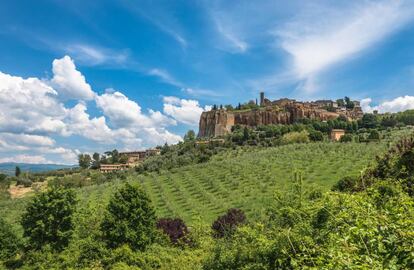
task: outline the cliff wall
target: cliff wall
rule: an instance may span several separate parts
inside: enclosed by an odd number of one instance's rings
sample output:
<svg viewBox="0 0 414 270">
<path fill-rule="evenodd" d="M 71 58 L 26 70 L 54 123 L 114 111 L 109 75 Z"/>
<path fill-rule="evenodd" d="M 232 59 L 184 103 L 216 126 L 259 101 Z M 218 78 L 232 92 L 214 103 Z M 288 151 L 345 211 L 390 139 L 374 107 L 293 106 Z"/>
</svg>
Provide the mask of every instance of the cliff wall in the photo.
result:
<svg viewBox="0 0 414 270">
<path fill-rule="evenodd" d="M 300 119 L 306 118 L 324 121 L 335 119 L 341 115 L 343 115 L 349 119 L 356 119 L 363 113 L 358 111 L 330 112 L 326 110 L 318 108 L 314 108 L 296 103 L 293 104 L 287 104 L 282 110 L 278 107 L 263 107 L 257 110 L 241 111 L 235 111 L 215 110 L 202 113 L 199 124 L 199 137 L 215 137 L 224 135 L 231 132 L 231 127 L 238 124 L 252 127 L 261 125 L 278 124 L 291 124 Z"/>
</svg>

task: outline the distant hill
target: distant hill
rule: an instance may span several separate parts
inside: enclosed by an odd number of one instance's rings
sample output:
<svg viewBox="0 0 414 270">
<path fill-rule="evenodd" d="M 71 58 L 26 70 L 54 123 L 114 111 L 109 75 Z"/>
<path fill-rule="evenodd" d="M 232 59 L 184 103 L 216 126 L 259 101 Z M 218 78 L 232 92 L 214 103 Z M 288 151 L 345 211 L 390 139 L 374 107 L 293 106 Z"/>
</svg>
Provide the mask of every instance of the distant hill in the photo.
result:
<svg viewBox="0 0 414 270">
<path fill-rule="evenodd" d="M 8 175 L 14 175 L 16 166 L 19 166 L 23 173 L 24 172 L 42 172 L 61 169 L 68 168 L 73 168 L 77 166 L 73 165 L 69 165 L 49 164 L 39 164 L 19 163 L 8 162 L 6 163 L 0 163 L 0 173 L 4 173 Z"/>
</svg>

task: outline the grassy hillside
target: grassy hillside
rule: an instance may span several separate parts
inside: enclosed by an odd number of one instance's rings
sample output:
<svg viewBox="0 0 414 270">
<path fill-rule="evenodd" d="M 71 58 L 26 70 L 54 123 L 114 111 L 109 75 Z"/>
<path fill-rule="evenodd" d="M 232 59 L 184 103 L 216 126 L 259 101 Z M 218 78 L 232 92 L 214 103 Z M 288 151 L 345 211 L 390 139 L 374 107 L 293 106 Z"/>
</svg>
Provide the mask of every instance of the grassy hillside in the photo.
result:
<svg viewBox="0 0 414 270">
<path fill-rule="evenodd" d="M 137 177 L 151 198 L 160 216 L 180 216 L 190 223 L 193 217 L 199 217 L 203 220 L 209 222 L 230 208 L 235 207 L 243 209 L 250 218 L 261 215 L 276 190 L 283 190 L 292 179 L 293 172 L 298 171 L 302 173 L 305 183 L 314 185 L 323 190 L 327 190 L 342 177 L 346 175 L 358 175 L 361 171 L 376 155 L 385 149 L 385 144 L 350 144 L 328 143 L 286 145 L 281 147 L 262 149 L 248 148 L 227 152 L 216 156 L 208 163 L 185 167 L 157 175 L 141 176 Z"/>
<path fill-rule="evenodd" d="M 282 190 L 287 187 L 293 176 L 293 172 L 298 171 L 302 173 L 305 184 L 312 184 L 323 190 L 327 190 L 342 177 L 348 175 L 358 175 L 362 169 L 372 162 L 374 157 L 386 149 L 387 141 L 379 143 L 362 144 L 358 143 L 318 143 L 286 145 L 281 147 L 269 148 L 246 147 L 228 151 L 213 157 L 211 161 L 202 164 L 187 166 L 167 171 L 145 175 L 132 174 L 128 177 L 128 181 L 139 181 L 150 196 L 159 216 L 179 216 L 191 224 L 196 218 L 209 223 L 229 208 L 236 207 L 243 209 L 251 219 L 264 214 L 265 208 L 276 190 Z M 122 184 L 122 180 L 115 180 L 114 182 L 86 187 L 77 190 L 81 201 L 80 205 L 86 209 L 92 209 L 99 212 L 106 204 L 114 190 Z M 0 215 L 5 216 L 8 221 L 17 225 L 21 213 L 28 198 L 0 201 Z"/>
</svg>

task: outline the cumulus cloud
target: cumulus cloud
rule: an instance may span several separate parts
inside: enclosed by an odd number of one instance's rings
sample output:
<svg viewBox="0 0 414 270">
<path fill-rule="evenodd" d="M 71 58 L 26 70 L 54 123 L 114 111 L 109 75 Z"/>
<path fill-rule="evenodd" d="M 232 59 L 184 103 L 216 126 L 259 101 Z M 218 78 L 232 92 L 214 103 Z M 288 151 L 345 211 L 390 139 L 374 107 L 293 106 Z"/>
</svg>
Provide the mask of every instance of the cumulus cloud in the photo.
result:
<svg viewBox="0 0 414 270">
<path fill-rule="evenodd" d="M 45 136 L 26 134 L 3 133 L 0 133 L 0 140 L 7 141 L 12 141 L 16 144 L 21 145 L 42 146 L 52 146 L 55 144 L 55 140 L 49 137 Z"/>
<path fill-rule="evenodd" d="M 380 113 L 393 112 L 391 113 L 398 112 L 413 109 L 414 109 L 414 96 L 410 96 L 406 95 L 406 96 L 397 97 L 397 98 L 387 101 L 385 101 L 376 106 L 371 106 L 372 100 L 371 98 L 368 98 L 361 100 L 361 107 L 364 112 L 372 112 L 375 110 L 379 112 Z"/>
<path fill-rule="evenodd" d="M 135 126 L 142 127 L 161 126 L 174 125 L 175 121 L 169 118 L 157 111 L 150 110 L 148 115 L 143 114 L 140 106 L 136 102 L 131 100 L 119 91 L 111 93 L 106 93 L 100 96 L 96 96 L 96 101 L 97 105 L 110 120 L 112 123 L 118 127 L 122 127 Z"/>
<path fill-rule="evenodd" d="M 29 78 L 25 79 L 20 77 L 13 76 L 0 72 L 0 103 L 1 107 L 0 114 L 0 131 L 6 132 L 23 133 L 59 133 L 64 132 L 65 126 L 63 119 L 67 109 L 57 100 L 58 92 L 38 78 Z"/>
<path fill-rule="evenodd" d="M 20 154 L 22 155 L 17 155 L 12 157 L 8 157 L 0 158 L 0 163 L 10 162 L 21 163 L 40 164 L 50 164 L 55 163 L 45 158 L 44 156 L 40 155 L 32 155 Z"/>
<path fill-rule="evenodd" d="M 172 117 L 179 122 L 189 125 L 193 126 L 197 126 L 199 121 L 200 116 L 202 112 L 208 109 L 209 107 L 201 108 L 198 101 L 194 100 L 179 99 L 179 98 L 171 96 L 166 96 L 168 97 L 164 97 L 164 107 L 163 109 L 164 113 Z"/>
<path fill-rule="evenodd" d="M 60 59 L 55 59 L 53 62 L 53 73 L 54 75 L 51 81 L 51 85 L 55 88 L 61 97 L 69 99 L 90 100 L 94 98 L 95 94 L 92 90 L 90 85 L 86 81 L 85 77 L 77 70 L 75 64 L 69 56 L 65 56 Z"/>
<path fill-rule="evenodd" d="M 107 147 L 132 150 L 167 143 L 172 144 L 181 140 L 180 136 L 170 132 L 166 128 L 173 125 L 177 125 L 177 120 L 159 111 L 149 109 L 145 113 L 139 104 L 120 92 L 112 89 L 101 95 L 96 94 L 87 83 L 85 78 L 78 70 L 70 57 L 66 56 L 53 62 L 53 70 L 54 76 L 52 80 L 33 78 L 24 78 L 13 76 L 0 72 L 0 156 L 8 156 L 0 160 L 39 163 L 49 163 L 52 158 L 60 163 L 71 164 L 75 163 L 80 150 L 67 148 L 60 144 L 67 138 L 73 136 L 79 136 Z M 193 101 L 178 100 L 176 116 L 183 122 L 190 121 L 183 116 L 179 118 L 180 110 L 189 109 L 192 105 L 195 110 L 199 102 Z M 87 111 L 92 99 L 102 115 L 92 115 Z M 75 99 L 79 100 L 75 106 L 71 107 L 64 103 L 69 99 Z M 15 152 L 23 152 L 17 156 Z"/>
<path fill-rule="evenodd" d="M 66 120 L 68 125 L 68 133 L 73 134 L 80 135 L 86 138 L 90 139 L 94 141 L 100 142 L 115 143 L 114 139 L 112 135 L 112 130 L 107 126 L 105 116 L 90 118 L 89 114 L 86 112 L 87 108 L 85 104 L 79 102 L 77 105 L 68 111 Z"/>
<path fill-rule="evenodd" d="M 314 83 L 316 75 L 335 63 L 346 60 L 367 48 L 379 42 L 404 25 L 413 18 L 414 6 L 407 1 L 361 1 L 339 9 L 334 9 L 327 7 L 313 6 L 297 16 L 294 20 L 288 22 L 283 30 L 279 30 L 274 33 L 280 41 L 280 46 L 293 57 L 293 71 L 299 79 L 314 80 L 309 83 L 303 83 L 305 90 L 311 91 L 315 90 Z"/>
</svg>

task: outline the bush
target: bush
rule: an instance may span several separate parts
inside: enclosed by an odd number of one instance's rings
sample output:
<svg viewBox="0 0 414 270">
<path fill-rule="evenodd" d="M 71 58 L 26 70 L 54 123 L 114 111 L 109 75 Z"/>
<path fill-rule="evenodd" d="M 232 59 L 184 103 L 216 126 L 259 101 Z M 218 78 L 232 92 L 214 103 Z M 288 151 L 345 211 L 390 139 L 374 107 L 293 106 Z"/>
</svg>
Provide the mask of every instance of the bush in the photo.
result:
<svg viewBox="0 0 414 270">
<path fill-rule="evenodd" d="M 380 133 L 376 130 L 374 129 L 373 131 L 372 129 L 368 137 L 368 140 L 375 141 L 379 141 L 380 139 Z"/>
<path fill-rule="evenodd" d="M 302 131 L 300 132 L 291 132 L 284 135 L 283 134 L 282 140 L 285 144 L 296 143 L 305 143 L 309 142 L 309 133 L 306 131 Z"/>
<path fill-rule="evenodd" d="M 340 138 L 340 142 L 344 143 L 345 142 L 352 142 L 353 136 L 350 134 L 346 134 L 344 135 Z"/>
<path fill-rule="evenodd" d="M 358 179 L 354 177 L 350 177 L 348 176 L 341 179 L 332 187 L 332 191 L 347 192 L 353 192 L 357 191 L 357 185 Z"/>
<path fill-rule="evenodd" d="M 309 133 L 309 139 L 312 141 L 323 141 L 324 137 L 322 132 L 321 131 L 313 130 Z"/>
<path fill-rule="evenodd" d="M 161 230 L 167 235 L 169 236 L 171 242 L 175 244 L 179 244 L 180 242 L 189 243 L 189 239 L 187 238 L 188 234 L 188 230 L 187 227 L 182 219 L 178 218 L 173 219 L 169 218 L 162 218 L 157 221 L 156 227 Z"/>
<path fill-rule="evenodd" d="M 155 235 L 155 213 L 149 198 L 139 186 L 126 183 L 124 187 L 123 187 L 114 194 L 109 203 L 101 226 L 102 233 L 109 247 L 118 247 L 127 244 L 132 248 L 136 250 L 144 250 L 149 244 L 153 242 Z"/>
<path fill-rule="evenodd" d="M 73 190 L 67 190 L 60 188 L 54 188 L 49 190 L 46 192 L 37 194 L 29 204 L 27 207 L 25 212 L 22 217 L 21 223 L 24 230 L 24 236 L 27 237 L 32 247 L 39 249 L 46 244 L 50 244 L 52 248 L 60 250 L 67 246 L 72 235 L 73 231 L 73 225 L 72 218 L 76 205 L 76 196 Z"/>
<path fill-rule="evenodd" d="M 17 186 L 21 185 L 25 187 L 31 187 L 32 185 L 32 181 L 28 179 L 24 178 L 17 178 L 16 186 L 17 184 Z"/>
<path fill-rule="evenodd" d="M 17 237 L 15 233 L 11 230 L 11 226 L 8 224 L 0 217 L 0 261 L 13 259 L 17 253 L 19 249 L 20 242 Z"/>
<path fill-rule="evenodd" d="M 213 234 L 216 238 L 220 238 L 231 235 L 236 229 L 239 226 L 245 223 L 246 223 L 246 218 L 243 210 L 233 208 L 228 210 L 226 214 L 219 217 L 218 218 L 217 220 L 213 222 L 212 226 Z"/>
</svg>

